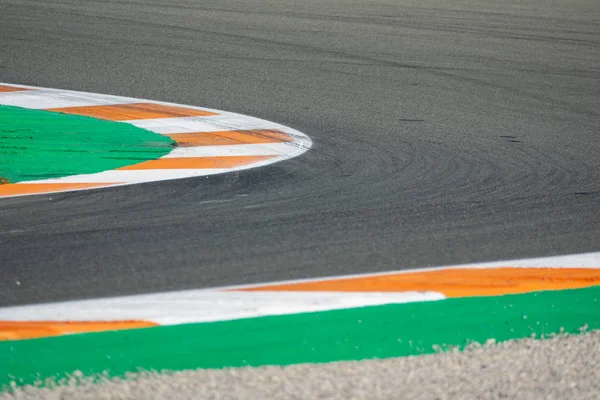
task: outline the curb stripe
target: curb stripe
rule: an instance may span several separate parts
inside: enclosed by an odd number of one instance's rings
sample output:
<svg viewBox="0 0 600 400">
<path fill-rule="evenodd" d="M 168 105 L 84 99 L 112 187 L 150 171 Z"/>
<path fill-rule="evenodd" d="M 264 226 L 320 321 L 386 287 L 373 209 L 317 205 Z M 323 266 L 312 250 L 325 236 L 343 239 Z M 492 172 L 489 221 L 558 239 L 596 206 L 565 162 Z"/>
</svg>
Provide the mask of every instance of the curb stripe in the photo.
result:
<svg viewBox="0 0 600 400">
<path fill-rule="evenodd" d="M 47 108 L 46 111 L 57 112 L 91 117 L 108 120 L 117 121 L 140 120 L 146 119 L 169 118 L 200 116 L 208 116 L 219 115 L 215 113 L 201 110 L 182 107 L 172 106 L 150 103 L 131 103 L 127 104 L 102 105 L 79 107 Z"/>
<path fill-rule="evenodd" d="M 20 91 L 5 93 L 0 93 L 0 104 L 8 106 L 13 106 L 31 109 L 38 109 L 79 107 L 103 105 L 110 104 L 122 104 L 139 102 L 139 99 L 123 97 L 108 96 L 98 95 L 91 93 L 74 92 L 32 87 L 28 89 L 20 88 L 15 88 Z"/>
<path fill-rule="evenodd" d="M 143 129 L 149 130 L 156 133 L 169 135 L 174 134 L 202 132 L 217 132 L 237 130 L 268 130 L 279 129 L 289 135 L 289 129 L 281 129 L 282 125 L 277 125 L 268 121 L 250 117 L 222 112 L 218 115 L 207 117 L 191 117 L 154 119 L 126 121 L 126 122 Z M 296 135 L 291 135 L 296 139 Z"/>
<path fill-rule="evenodd" d="M 179 146 L 203 146 L 226 145 L 253 144 L 263 144 L 289 142 L 293 141 L 289 136 L 282 132 L 275 130 L 235 130 L 233 131 L 199 132 L 179 133 L 168 134 L 169 137 L 177 142 Z"/>
<path fill-rule="evenodd" d="M 232 171 L 229 169 L 157 169 L 155 170 L 131 170 L 127 171 L 117 170 L 111 170 L 93 174 L 77 175 L 47 180 L 44 182 L 53 184 L 58 183 L 96 183 L 103 187 L 108 185 L 113 186 L 117 186 L 118 184 L 110 184 L 110 182 L 120 182 L 119 184 L 130 184 L 168 180 L 211 175 L 223 173 Z M 25 181 L 14 185 L 25 185 L 38 184 L 32 181 Z M 78 189 L 75 187 L 69 190 Z M 5 186 L 13 186 L 11 185 L 2 185 Z"/>
<path fill-rule="evenodd" d="M 504 261 L 492 261 L 477 263 L 463 264 L 417 268 L 371 273 L 353 274 L 337 276 L 280 281 L 261 284 L 234 285 L 222 288 L 224 290 L 239 290 L 264 286 L 283 285 L 300 283 L 319 282 L 324 282 L 334 280 L 373 277 L 382 277 L 393 275 L 410 274 L 416 272 L 423 272 L 437 271 L 451 269 L 484 269 L 505 268 L 509 265 L 513 268 L 541 268 L 564 269 L 572 268 L 579 269 L 600 269 L 600 252 L 572 254 L 556 256 L 521 259 L 516 259 Z"/>
<path fill-rule="evenodd" d="M 157 324 L 146 321 L 110 321 L 70 322 L 44 321 L 29 322 L 11 321 L 0 321 L 0 340 L 17 340 L 46 337 L 56 336 L 68 334 L 96 332 L 117 330 L 143 328 L 158 326 Z"/>
<path fill-rule="evenodd" d="M 506 267 L 489 269 L 449 269 L 434 271 L 416 272 L 393 275 L 342 279 L 301 283 L 261 286 L 238 290 L 251 291 L 298 291 L 357 292 L 399 292 L 408 290 L 441 292 L 446 297 L 490 296 L 525 293 L 546 290 L 559 290 L 590 287 L 600 284 L 600 269 L 513 268 Z"/>
<path fill-rule="evenodd" d="M 209 322 L 274 315 L 310 312 L 388 304 L 392 303 L 397 304 L 443 300 L 445 296 L 434 292 L 371 293 L 286 292 L 230 292 L 213 289 L 161 293 L 110 298 L 105 298 L 0 308 L 0 321 L 107 321 L 140 320 L 152 322 L 161 325 L 170 325 L 199 322 Z"/>
<path fill-rule="evenodd" d="M 448 298 L 483 296 L 481 301 L 500 295 L 550 292 L 561 293 L 570 288 L 581 290 L 588 287 L 600 285 L 600 252 L 554 257 L 442 267 L 349 277 L 337 277 L 314 280 L 159 293 L 111 298 L 106 298 L 0 308 L 0 321 L 122 321 L 127 320 L 146 321 L 161 325 L 173 325 L 322 311 L 378 305 L 438 301 L 446 302 Z"/>
<path fill-rule="evenodd" d="M 243 156 L 256 156 L 279 155 L 284 154 L 287 150 L 287 145 L 280 143 L 266 143 L 264 144 L 245 144 L 225 145 L 185 147 L 179 146 L 166 155 L 162 157 L 163 159 L 170 158 L 203 157 Z"/>
<path fill-rule="evenodd" d="M 115 169 L 119 171 L 140 170 L 169 169 L 227 169 L 246 165 L 266 160 L 275 157 L 272 155 L 265 155 L 263 156 L 234 156 L 212 157 L 198 157 L 176 158 L 162 158 L 157 160 L 153 160 Z"/>
<path fill-rule="evenodd" d="M 84 182 L 86 183 L 64 183 L 60 182 L 52 183 L 35 183 L 23 182 L 21 183 L 0 185 L 0 197 L 4 197 L 44 193 L 50 193 L 66 191 L 89 189 L 118 185 L 119 183 L 110 182 L 94 183 Z"/>
<path fill-rule="evenodd" d="M 0 85 L 0 93 L 15 92 L 24 91 L 28 89 L 17 87 L 4 85 Z"/>
<path fill-rule="evenodd" d="M 289 127 L 256 118 L 228 112 L 186 105 L 114 96 L 26 86 L 3 84 L 4 92 L 0 93 L 0 105 L 9 105 L 122 122 L 160 134 L 168 136 L 178 144 L 170 153 L 158 159 L 91 174 L 76 175 L 1 185 L 0 197 L 5 197 L 87 189 L 204 176 L 263 166 L 295 157 L 307 151 L 313 144 L 307 136 Z"/>
</svg>

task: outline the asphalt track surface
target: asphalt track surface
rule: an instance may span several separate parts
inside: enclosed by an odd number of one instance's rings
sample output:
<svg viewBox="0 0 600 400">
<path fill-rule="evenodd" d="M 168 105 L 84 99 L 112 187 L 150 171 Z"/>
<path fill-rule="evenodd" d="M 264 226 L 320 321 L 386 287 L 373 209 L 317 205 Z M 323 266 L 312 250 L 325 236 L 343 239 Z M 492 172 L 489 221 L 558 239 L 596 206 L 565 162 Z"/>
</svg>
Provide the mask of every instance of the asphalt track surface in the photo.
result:
<svg viewBox="0 0 600 400">
<path fill-rule="evenodd" d="M 0 305 L 8 305 L 398 269 L 592 251 L 600 249 L 600 3 L 596 0 L 545 1 L 445 0 L 322 0 L 164 1 L 0 0 L 0 81 L 169 101 L 242 113 L 288 125 L 309 135 L 315 146 L 301 157 L 263 168 L 224 175 L 90 191 L 0 200 Z"/>
</svg>

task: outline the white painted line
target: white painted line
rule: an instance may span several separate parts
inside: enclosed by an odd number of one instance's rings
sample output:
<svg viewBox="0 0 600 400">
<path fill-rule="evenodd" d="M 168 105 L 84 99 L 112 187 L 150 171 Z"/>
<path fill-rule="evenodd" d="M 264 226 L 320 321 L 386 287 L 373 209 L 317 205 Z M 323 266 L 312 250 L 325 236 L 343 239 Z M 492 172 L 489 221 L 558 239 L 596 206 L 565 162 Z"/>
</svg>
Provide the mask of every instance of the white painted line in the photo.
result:
<svg viewBox="0 0 600 400">
<path fill-rule="evenodd" d="M 40 109 L 87 106 L 117 104 L 126 104 L 139 102 L 139 100 L 124 97 L 100 96 L 93 94 L 73 92 L 61 92 L 46 90 L 33 90 L 29 91 L 20 91 L 0 93 L 0 105 L 13 106 L 32 109 Z"/>
<path fill-rule="evenodd" d="M 165 118 L 159 119 L 138 120 L 126 121 L 132 125 L 160 134 L 188 133 L 195 132 L 210 132 L 234 130 L 248 130 L 271 129 L 276 129 L 282 126 L 275 123 L 250 117 L 219 111 L 220 115 L 213 116 L 199 117 Z"/>
<path fill-rule="evenodd" d="M 18 184 L 61 183 L 119 183 L 123 184 L 132 183 L 139 183 L 187 178 L 205 176 L 228 172 L 232 172 L 234 169 L 206 169 L 165 169 L 143 170 L 111 170 L 93 174 L 88 174 L 76 175 L 59 178 L 35 181 L 29 181 L 21 182 Z"/>
<path fill-rule="evenodd" d="M 161 158 L 183 158 L 204 157 L 237 156 L 284 155 L 289 152 L 289 145 L 286 143 L 269 143 L 267 144 L 244 144 L 232 145 L 210 146 L 182 147 L 176 148 L 167 155 Z"/>
<path fill-rule="evenodd" d="M 431 292 L 369 293 L 286 292 L 225 292 L 213 290 L 191 290 L 185 291 L 78 301 L 0 308 L 0 321 L 107 321 L 142 320 L 164 325 L 219 321 L 246 318 L 312 312 L 379 305 L 441 300 L 445 298 L 442 294 Z"/>
</svg>

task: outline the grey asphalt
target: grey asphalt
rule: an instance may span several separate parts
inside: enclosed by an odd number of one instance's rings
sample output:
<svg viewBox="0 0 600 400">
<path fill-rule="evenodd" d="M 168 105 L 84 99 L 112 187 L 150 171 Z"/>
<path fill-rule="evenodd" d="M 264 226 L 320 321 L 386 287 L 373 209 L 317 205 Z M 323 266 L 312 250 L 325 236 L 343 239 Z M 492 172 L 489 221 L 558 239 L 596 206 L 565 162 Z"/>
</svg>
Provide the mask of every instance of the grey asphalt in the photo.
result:
<svg viewBox="0 0 600 400">
<path fill-rule="evenodd" d="M 87 2 L 79 0 L 0 0 L 0 81 L 138 97 L 203 106 L 252 115 L 294 127 L 312 137 L 314 148 L 303 156 L 268 167 L 225 175 L 93 191 L 0 200 L 0 305 L 8 305 L 398 269 L 600 250 L 600 3 L 596 0 L 515 1 L 475 0 L 156 0 Z"/>
</svg>

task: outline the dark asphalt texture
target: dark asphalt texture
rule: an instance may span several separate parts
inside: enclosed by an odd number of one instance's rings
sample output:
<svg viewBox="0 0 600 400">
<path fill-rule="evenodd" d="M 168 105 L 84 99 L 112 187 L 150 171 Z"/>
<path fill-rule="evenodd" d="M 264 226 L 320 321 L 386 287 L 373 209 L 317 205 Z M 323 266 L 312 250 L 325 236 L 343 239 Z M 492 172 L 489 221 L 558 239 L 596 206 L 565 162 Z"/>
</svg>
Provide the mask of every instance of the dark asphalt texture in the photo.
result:
<svg viewBox="0 0 600 400">
<path fill-rule="evenodd" d="M 482 0 L 111 0 L 94 2 L 78 0 L 0 0 L 0 81 L 169 101 L 239 112 L 291 126 L 311 136 L 315 147 L 303 156 L 268 167 L 224 175 L 101 190 L 0 200 L 0 305 L 8 305 L 292 279 L 600 250 L 600 2 L 596 0 L 510 1 Z"/>
</svg>

